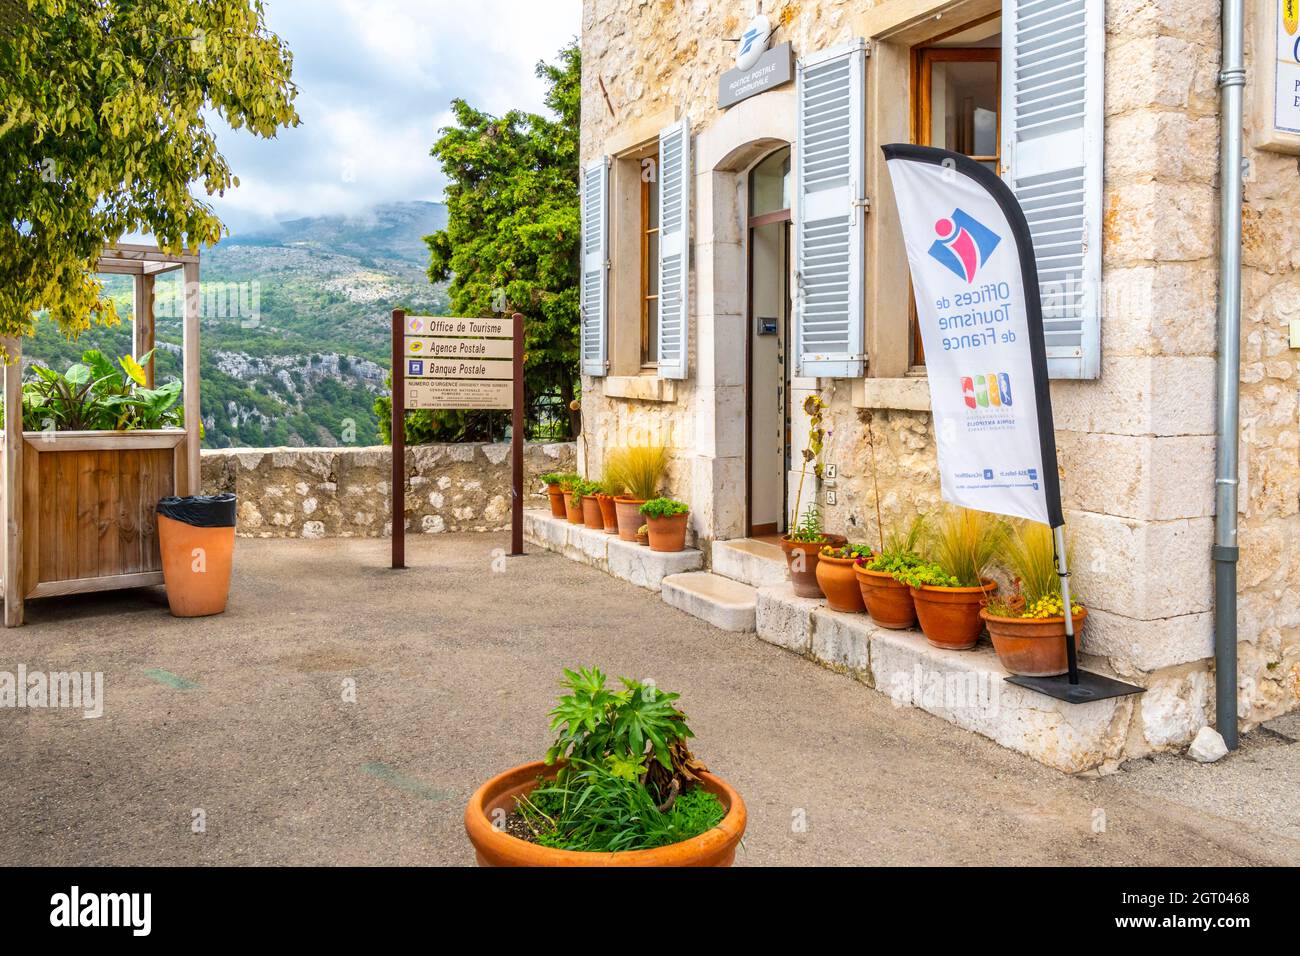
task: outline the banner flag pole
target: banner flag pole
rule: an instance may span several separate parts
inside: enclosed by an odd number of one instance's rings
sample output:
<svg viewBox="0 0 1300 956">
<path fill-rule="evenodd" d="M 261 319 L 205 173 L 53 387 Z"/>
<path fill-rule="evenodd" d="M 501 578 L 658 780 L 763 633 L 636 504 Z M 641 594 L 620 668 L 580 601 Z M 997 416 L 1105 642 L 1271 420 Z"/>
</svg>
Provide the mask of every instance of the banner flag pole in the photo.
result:
<svg viewBox="0 0 1300 956">
<path fill-rule="evenodd" d="M 1070 574 L 1065 544 L 1064 524 L 1054 529 L 1055 548 L 1058 572 L 1060 577 L 1064 620 L 1069 684 L 1077 687 L 1080 683 L 1080 678 L 1072 609 L 1073 605 L 1070 586 Z"/>
</svg>

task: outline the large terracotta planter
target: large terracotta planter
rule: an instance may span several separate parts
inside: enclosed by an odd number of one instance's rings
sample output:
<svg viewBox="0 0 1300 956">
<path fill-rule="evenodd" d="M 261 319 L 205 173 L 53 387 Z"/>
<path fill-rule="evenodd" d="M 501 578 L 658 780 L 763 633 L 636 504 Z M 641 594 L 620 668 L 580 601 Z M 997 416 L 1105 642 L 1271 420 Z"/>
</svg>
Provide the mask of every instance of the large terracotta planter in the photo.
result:
<svg viewBox="0 0 1300 956">
<path fill-rule="evenodd" d="M 583 495 L 582 500 L 582 510 L 583 524 L 589 529 L 600 531 L 604 531 L 604 523 L 599 503 L 595 495 Z"/>
<path fill-rule="evenodd" d="M 618 534 L 617 514 L 614 496 L 605 494 L 597 494 L 596 498 L 601 512 L 604 532 L 610 534 Z"/>
<path fill-rule="evenodd" d="M 1043 677 L 1058 676 L 1068 672 L 1068 660 L 1065 637 L 1065 617 L 1038 619 L 994 617 L 983 609 L 980 616 L 987 626 L 992 642 L 1001 664 L 1010 674 L 1029 677 Z M 1085 608 L 1073 618 L 1074 635 L 1076 650 L 1081 649 L 1081 636 L 1087 612 Z"/>
<path fill-rule="evenodd" d="M 988 581 L 981 587 L 951 588 L 929 586 L 910 588 L 920 626 L 927 639 L 933 646 L 945 649 L 964 650 L 974 647 L 984 627 L 984 623 L 980 616 L 983 604 L 997 589 L 996 582 Z"/>
<path fill-rule="evenodd" d="M 689 518 L 689 513 L 662 517 L 643 516 L 647 529 L 650 549 L 655 552 L 672 553 L 684 550 L 686 531 Z"/>
<path fill-rule="evenodd" d="M 792 542 L 786 537 L 781 537 L 781 546 L 786 558 L 791 582 L 796 596 L 808 598 L 820 598 L 824 596 L 816 576 L 817 566 L 821 548 L 826 546 L 839 547 L 847 543 L 847 539 L 839 535 L 826 534 L 820 542 L 810 543 Z"/>
<path fill-rule="evenodd" d="M 577 525 L 583 524 L 583 511 L 581 501 L 576 504 L 574 503 L 572 493 L 565 493 L 564 500 L 566 511 L 566 516 L 569 523 Z"/>
<path fill-rule="evenodd" d="M 503 867 L 730 867 L 746 826 L 747 817 L 745 805 L 739 794 L 720 778 L 707 772 L 699 774 L 704 788 L 717 796 L 727 812 L 719 826 L 689 840 L 661 848 L 613 853 L 590 853 L 546 848 L 515 837 L 494 826 L 494 815 L 513 813 L 517 796 L 530 792 L 536 786 L 538 777 L 552 778 L 559 768 L 535 761 L 506 771 L 481 786 L 471 798 L 465 812 L 465 827 L 480 866 Z"/>
<path fill-rule="evenodd" d="M 908 629 L 914 627 L 917 621 L 916 609 L 910 587 L 887 573 L 869 570 L 859 565 L 855 570 L 858 585 L 868 613 L 874 623 L 887 629 Z"/>
<path fill-rule="evenodd" d="M 563 519 L 567 519 L 567 510 L 565 506 L 565 494 L 558 485 L 548 485 L 547 490 L 552 516 L 556 518 Z"/>
<path fill-rule="evenodd" d="M 619 538 L 624 541 L 635 542 L 637 538 L 637 531 L 645 521 L 639 512 L 640 506 L 646 502 L 642 499 L 620 497 L 615 499 L 615 506 Z"/>
<path fill-rule="evenodd" d="M 819 555 L 815 572 L 817 582 L 831 609 L 847 613 L 862 613 L 865 609 L 862 592 L 859 587 L 855 571 L 856 560 Z"/>
</svg>

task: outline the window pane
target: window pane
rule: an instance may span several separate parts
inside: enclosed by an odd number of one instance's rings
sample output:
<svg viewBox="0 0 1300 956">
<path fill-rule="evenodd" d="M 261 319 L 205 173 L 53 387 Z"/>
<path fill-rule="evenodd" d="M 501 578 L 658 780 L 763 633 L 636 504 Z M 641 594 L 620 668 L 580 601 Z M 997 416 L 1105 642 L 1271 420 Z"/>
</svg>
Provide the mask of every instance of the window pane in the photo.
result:
<svg viewBox="0 0 1300 956">
<path fill-rule="evenodd" d="M 790 151 L 788 147 L 768 157 L 756 166 L 751 174 L 750 195 L 750 217 L 790 209 Z"/>
<path fill-rule="evenodd" d="M 658 232 L 647 235 L 646 289 L 646 295 L 657 295 L 658 291 L 659 253 L 659 236 Z"/>
<path fill-rule="evenodd" d="M 931 110 L 930 143 L 966 155 L 992 156 L 998 154 L 998 64 L 992 61 L 938 61 L 931 64 Z"/>
</svg>

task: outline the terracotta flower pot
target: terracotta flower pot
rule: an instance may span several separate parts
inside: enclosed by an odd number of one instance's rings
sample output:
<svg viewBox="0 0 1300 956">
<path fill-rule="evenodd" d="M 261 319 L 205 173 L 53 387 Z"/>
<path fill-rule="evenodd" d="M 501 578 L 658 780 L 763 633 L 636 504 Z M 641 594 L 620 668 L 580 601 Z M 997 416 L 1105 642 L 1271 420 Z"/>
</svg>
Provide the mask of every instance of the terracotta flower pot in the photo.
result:
<svg viewBox="0 0 1300 956">
<path fill-rule="evenodd" d="M 644 516 L 647 529 L 650 549 L 656 552 L 671 553 L 684 551 L 689 512 L 663 517 Z"/>
<path fill-rule="evenodd" d="M 828 606 L 833 610 L 849 613 L 862 613 L 865 609 L 862 592 L 859 587 L 855 571 L 856 559 L 837 558 L 820 555 L 818 559 L 815 572 L 817 583 L 827 599 Z"/>
<path fill-rule="evenodd" d="M 637 530 L 645 523 L 639 512 L 640 505 L 644 504 L 646 500 L 622 497 L 615 498 L 615 506 L 619 538 L 625 541 L 637 541 Z"/>
<path fill-rule="evenodd" d="M 608 534 L 618 534 L 617 514 L 614 496 L 599 493 L 596 497 L 601 513 L 604 531 Z"/>
<path fill-rule="evenodd" d="M 987 626 L 1001 665 L 1011 674 L 1029 677 L 1045 677 L 1062 675 L 1068 672 L 1068 660 L 1065 638 L 1065 617 L 1040 619 L 1010 618 L 990 615 L 985 609 L 979 614 Z M 1083 626 L 1087 616 L 1086 608 L 1073 617 L 1075 647 L 1080 650 Z"/>
<path fill-rule="evenodd" d="M 538 777 L 552 778 L 559 768 L 535 761 L 506 771 L 481 786 L 470 799 L 464 815 L 466 833 L 474 848 L 479 866 L 557 867 L 730 867 L 746 826 L 747 816 L 745 805 L 740 795 L 718 776 L 705 772 L 700 774 L 702 785 L 718 797 L 727 813 L 718 826 L 689 840 L 656 849 L 608 853 L 582 852 L 547 848 L 512 836 L 494 825 L 494 814 L 513 812 L 517 797 L 530 791 L 536 786 Z"/>
<path fill-rule="evenodd" d="M 577 525 L 583 524 L 583 512 L 581 502 L 575 505 L 571 493 L 565 493 L 564 500 L 566 511 L 566 516 L 569 523 Z"/>
<path fill-rule="evenodd" d="M 635 538 L 637 545 L 649 547 L 649 537 L 648 533 L 642 533 L 638 532 Z"/>
<path fill-rule="evenodd" d="M 922 631 L 933 646 L 945 649 L 964 650 L 974 647 L 984 627 L 980 614 L 983 602 L 998 589 L 995 582 L 987 580 L 982 587 L 951 588 L 930 586 L 910 589 Z"/>
<path fill-rule="evenodd" d="M 565 506 L 565 494 L 558 485 L 547 485 L 547 492 L 549 499 L 552 516 L 556 518 L 565 519 L 567 516 L 567 510 Z"/>
<path fill-rule="evenodd" d="M 582 517 L 584 525 L 589 529 L 600 531 L 604 531 L 604 523 L 599 503 L 595 495 L 583 495 L 582 500 Z"/>
<path fill-rule="evenodd" d="M 869 570 L 860 566 L 854 569 L 858 585 L 868 613 L 874 623 L 882 627 L 892 629 L 908 629 L 915 626 L 917 619 L 916 609 L 910 587 L 887 573 Z"/>
<path fill-rule="evenodd" d="M 820 598 L 824 596 L 817 579 L 816 573 L 820 549 L 825 546 L 840 547 L 847 543 L 847 539 L 839 535 L 826 534 L 820 542 L 812 543 L 791 542 L 788 537 L 781 537 L 781 546 L 786 558 L 791 582 L 797 596 L 808 598 Z"/>
</svg>

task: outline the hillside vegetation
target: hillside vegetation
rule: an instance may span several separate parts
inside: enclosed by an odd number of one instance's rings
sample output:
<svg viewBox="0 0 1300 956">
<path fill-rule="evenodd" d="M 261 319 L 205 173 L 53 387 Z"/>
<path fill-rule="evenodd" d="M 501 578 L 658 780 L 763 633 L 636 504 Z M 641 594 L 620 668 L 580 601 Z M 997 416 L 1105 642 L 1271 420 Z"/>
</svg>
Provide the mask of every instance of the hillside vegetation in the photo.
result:
<svg viewBox="0 0 1300 956">
<path fill-rule="evenodd" d="M 230 237 L 202 254 L 201 397 L 206 447 L 376 444 L 381 438 L 373 406 L 389 367 L 390 312 L 399 307 L 421 314 L 447 314 L 448 300 L 445 284 L 432 284 L 427 276 L 428 248 L 421 237 L 446 226 L 446 210 L 441 204 L 410 202 L 381 206 L 363 218 L 323 217 L 290 221 L 265 234 Z M 49 321 L 41 320 L 35 339 L 24 342 L 24 360 L 62 368 L 77 360 L 83 349 L 93 347 L 118 356 L 130 352 L 131 279 L 123 277 L 103 277 L 124 321 L 114 328 L 94 327 L 74 341 L 65 339 Z M 180 277 L 178 272 L 158 279 L 157 286 L 157 380 L 180 375 Z"/>
</svg>

